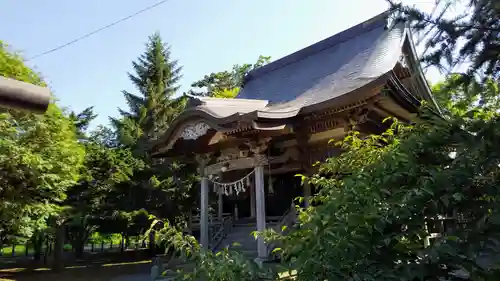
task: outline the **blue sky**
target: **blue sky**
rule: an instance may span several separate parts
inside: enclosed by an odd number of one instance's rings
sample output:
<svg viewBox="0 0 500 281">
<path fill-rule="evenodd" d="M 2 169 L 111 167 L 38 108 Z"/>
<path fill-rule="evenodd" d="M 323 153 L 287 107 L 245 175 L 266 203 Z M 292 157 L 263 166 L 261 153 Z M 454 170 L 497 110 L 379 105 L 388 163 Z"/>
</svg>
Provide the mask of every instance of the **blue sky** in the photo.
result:
<svg viewBox="0 0 500 281">
<path fill-rule="evenodd" d="M 127 72 L 131 70 L 131 61 L 143 52 L 147 37 L 158 30 L 172 49 L 172 55 L 183 67 L 182 90 L 187 90 L 192 82 L 211 72 L 229 69 L 233 64 L 252 63 L 262 54 L 277 59 L 341 31 L 387 9 L 386 0 L 254 0 L 250 1 L 234 0 L 171 0 L 156 8 L 63 49 L 28 62 L 30 66 L 41 72 L 62 105 L 78 111 L 93 105 L 99 116 L 92 126 L 108 123 L 108 116 L 116 116 L 118 107 L 127 108 L 121 90 L 135 91 L 127 77 Z M 1 0 L 0 5 L 0 39 L 11 45 L 14 50 L 20 51 L 28 58 L 58 46 L 153 4 L 159 0 L 91 0 L 81 1 L 47 0 L 41 1 L 19 0 Z M 433 0 L 407 1 L 427 10 L 432 7 Z M 429 79 L 434 80 L 438 79 L 437 73 L 429 73 Z"/>
</svg>

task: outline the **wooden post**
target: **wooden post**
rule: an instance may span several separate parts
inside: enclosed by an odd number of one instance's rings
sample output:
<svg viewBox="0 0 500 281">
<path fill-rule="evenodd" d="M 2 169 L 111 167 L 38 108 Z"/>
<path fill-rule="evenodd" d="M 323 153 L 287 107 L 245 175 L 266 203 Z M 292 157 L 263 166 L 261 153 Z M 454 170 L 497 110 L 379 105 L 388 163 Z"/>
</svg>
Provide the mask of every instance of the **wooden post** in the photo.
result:
<svg viewBox="0 0 500 281">
<path fill-rule="evenodd" d="M 236 221 L 239 219 L 238 204 L 237 198 L 234 202 L 234 221 Z"/>
<path fill-rule="evenodd" d="M 201 210 L 200 221 L 201 226 L 200 229 L 201 244 L 204 249 L 208 249 L 209 242 L 208 227 L 208 191 L 209 193 L 208 186 L 208 179 L 204 177 L 203 173 L 202 175 L 201 186 L 201 191 L 200 206 Z"/>
<path fill-rule="evenodd" d="M 308 124 L 302 124 L 294 128 L 296 132 L 297 148 L 299 152 L 299 160 L 305 175 L 310 177 L 312 168 L 311 163 L 311 157 L 312 152 L 309 148 L 309 142 L 311 135 L 308 128 Z M 311 186 L 307 180 L 303 185 L 303 194 L 304 202 L 303 206 L 306 208 L 310 206 Z"/>
<path fill-rule="evenodd" d="M 309 181 L 305 181 L 303 185 L 304 190 L 303 188 L 304 207 L 307 208 L 308 208 L 310 204 L 311 188 Z"/>
<path fill-rule="evenodd" d="M 217 190 L 218 198 L 218 218 L 221 223 L 223 222 L 223 192 L 222 188 L 219 187 Z M 219 181 L 223 180 L 222 179 L 222 174 L 220 174 L 219 177 Z"/>
<path fill-rule="evenodd" d="M 250 196 L 250 213 L 251 218 L 255 218 L 256 216 L 256 197 L 255 184 L 253 183 L 251 183 L 249 188 Z"/>
<path fill-rule="evenodd" d="M 205 169 L 206 165 L 209 161 L 211 156 L 208 154 L 196 155 L 199 166 L 198 170 L 201 177 L 200 192 L 200 207 L 201 211 L 200 216 L 200 239 L 201 245 L 203 249 L 208 249 L 209 245 L 209 223 L 208 218 L 209 206 L 209 184 L 207 176 Z"/>
<path fill-rule="evenodd" d="M 261 163 L 255 169 L 255 181 L 256 213 L 257 227 L 257 231 L 262 232 L 266 229 L 265 199 L 264 174 L 264 168 Z M 258 254 L 258 258 L 263 259 L 267 258 L 267 251 L 266 247 L 265 242 L 262 237 L 258 237 L 257 246 Z"/>
</svg>

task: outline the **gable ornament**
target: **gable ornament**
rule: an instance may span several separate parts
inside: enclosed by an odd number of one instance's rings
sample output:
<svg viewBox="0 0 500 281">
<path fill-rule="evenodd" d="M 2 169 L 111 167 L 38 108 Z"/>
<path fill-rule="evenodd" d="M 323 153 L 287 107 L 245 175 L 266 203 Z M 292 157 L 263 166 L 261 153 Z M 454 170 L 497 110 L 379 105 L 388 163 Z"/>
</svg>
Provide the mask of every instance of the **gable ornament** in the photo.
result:
<svg viewBox="0 0 500 281">
<path fill-rule="evenodd" d="M 180 137 L 181 139 L 188 140 L 195 140 L 202 136 L 206 134 L 210 128 L 210 126 L 205 123 L 201 122 L 189 125 L 185 127 Z"/>
</svg>

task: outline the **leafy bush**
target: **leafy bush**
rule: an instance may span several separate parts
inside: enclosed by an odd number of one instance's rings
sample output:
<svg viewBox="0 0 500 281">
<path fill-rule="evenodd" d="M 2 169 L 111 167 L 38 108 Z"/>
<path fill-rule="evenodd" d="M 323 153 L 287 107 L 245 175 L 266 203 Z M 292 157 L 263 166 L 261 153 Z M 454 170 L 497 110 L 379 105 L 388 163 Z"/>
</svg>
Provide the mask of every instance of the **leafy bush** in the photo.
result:
<svg viewBox="0 0 500 281">
<path fill-rule="evenodd" d="M 314 199 L 319 206 L 300 212 L 300 229 L 280 239 L 283 245 L 283 257 L 290 262 L 288 266 L 297 270 L 297 280 L 417 280 L 452 280 L 459 275 L 463 278 L 492 280 L 498 277 L 500 215 L 498 186 L 500 182 L 500 152 L 496 145 L 500 140 L 500 121 L 497 114 L 491 119 L 455 119 L 448 122 L 438 117 L 432 118 L 432 123 L 424 123 L 412 127 L 395 123 L 385 134 L 362 139 L 355 132 L 338 144 L 346 151 L 338 157 L 330 159 L 320 167 L 320 173 L 308 180 L 321 189 Z M 441 232 L 440 236 L 430 246 L 428 239 L 430 232 Z M 431 229 L 440 219 L 444 220 L 444 228 Z"/>
<path fill-rule="evenodd" d="M 500 140 L 500 117 L 494 112 L 481 117 L 448 119 L 423 114 L 432 121 L 411 126 L 395 123 L 383 135 L 364 138 L 354 132 L 338 144 L 346 152 L 335 158 L 331 158 L 321 165 L 319 173 L 308 179 L 320 190 L 313 199 L 315 207 L 299 211 L 299 227 L 286 236 L 268 235 L 281 241 L 284 266 L 297 272 L 296 280 L 453 280 L 459 279 L 478 280 L 497 280 L 500 245 L 500 193 L 498 187 L 500 183 L 500 151 L 496 148 Z M 271 272 L 266 272 L 229 251 L 215 254 L 200 251 L 194 239 L 187 241 L 180 232 L 169 230 L 164 232 L 177 249 L 183 249 L 196 263 L 197 267 L 192 274 L 183 275 L 184 280 L 199 280 L 200 276 L 207 280 L 254 280 L 276 276 Z M 439 233 L 431 242 L 429 237 L 432 233 Z"/>
<path fill-rule="evenodd" d="M 177 280 L 181 280 L 230 281 L 236 280 L 243 281 L 252 281 L 275 280 L 275 275 L 272 270 L 262 268 L 254 261 L 247 259 L 244 255 L 237 251 L 225 249 L 216 253 L 202 250 L 196 239 L 192 236 L 186 235 L 178 228 L 172 225 L 167 222 L 163 222 L 163 228 L 157 232 L 159 238 L 167 247 L 166 252 L 172 254 L 174 258 L 187 262 L 192 263 L 194 269 L 184 271 L 180 270 L 177 275 Z M 154 221 L 152 225 L 157 226 L 160 222 Z M 164 274 L 170 273 L 168 269 Z"/>
</svg>

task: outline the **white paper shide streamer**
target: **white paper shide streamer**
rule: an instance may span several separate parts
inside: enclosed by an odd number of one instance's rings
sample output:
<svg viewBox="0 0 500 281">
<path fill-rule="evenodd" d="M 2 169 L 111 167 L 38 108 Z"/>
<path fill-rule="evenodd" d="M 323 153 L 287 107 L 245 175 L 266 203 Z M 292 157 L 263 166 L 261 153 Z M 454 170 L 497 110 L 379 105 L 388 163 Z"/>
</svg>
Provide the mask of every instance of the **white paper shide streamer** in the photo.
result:
<svg viewBox="0 0 500 281">
<path fill-rule="evenodd" d="M 239 193 L 247 191 L 246 190 L 246 186 L 248 186 L 249 182 L 249 177 L 254 173 L 255 169 L 251 171 L 251 172 L 240 179 L 236 181 L 226 183 L 218 182 L 209 178 L 209 179 L 213 184 L 214 192 L 217 192 L 220 188 L 227 197 L 234 194 L 238 195 Z"/>
</svg>

